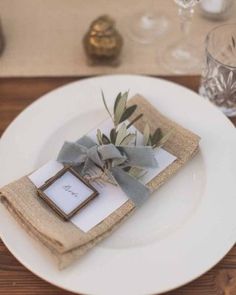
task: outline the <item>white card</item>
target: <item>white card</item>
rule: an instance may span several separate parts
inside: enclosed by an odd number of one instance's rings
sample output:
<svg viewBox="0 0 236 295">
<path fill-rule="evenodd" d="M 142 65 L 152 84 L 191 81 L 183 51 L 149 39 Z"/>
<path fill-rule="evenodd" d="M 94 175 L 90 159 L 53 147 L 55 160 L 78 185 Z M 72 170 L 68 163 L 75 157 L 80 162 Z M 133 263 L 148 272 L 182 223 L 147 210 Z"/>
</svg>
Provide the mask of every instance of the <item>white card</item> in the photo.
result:
<svg viewBox="0 0 236 295">
<path fill-rule="evenodd" d="M 94 192 L 93 190 L 71 173 L 68 171 L 65 173 L 46 188 L 43 192 L 57 207 L 67 215 L 71 213 L 75 208 L 79 206 L 91 196 Z"/>
<path fill-rule="evenodd" d="M 93 183 L 92 184 L 100 194 L 77 213 L 70 221 L 86 233 L 88 231 L 101 222 L 107 217 L 128 201 L 128 198 L 122 190 L 117 186 L 111 184 Z M 163 149 L 159 149 L 154 151 L 158 163 L 158 167 L 153 169 L 149 169 L 140 181 L 141 181 L 145 184 L 168 167 L 172 163 L 176 160 L 176 157 Z M 29 176 L 30 180 L 38 187 L 44 184 L 48 179 L 56 174 L 64 166 L 54 161 L 50 161 Z M 109 119 L 102 123 L 93 130 L 87 134 L 90 138 L 96 141 L 96 134 L 98 128 L 105 134 L 109 134 L 109 131 L 112 127 L 112 121 Z M 138 133 L 138 142 L 139 144 L 142 137 L 141 133 L 137 131 Z M 132 127 L 134 132 L 136 129 Z"/>
</svg>

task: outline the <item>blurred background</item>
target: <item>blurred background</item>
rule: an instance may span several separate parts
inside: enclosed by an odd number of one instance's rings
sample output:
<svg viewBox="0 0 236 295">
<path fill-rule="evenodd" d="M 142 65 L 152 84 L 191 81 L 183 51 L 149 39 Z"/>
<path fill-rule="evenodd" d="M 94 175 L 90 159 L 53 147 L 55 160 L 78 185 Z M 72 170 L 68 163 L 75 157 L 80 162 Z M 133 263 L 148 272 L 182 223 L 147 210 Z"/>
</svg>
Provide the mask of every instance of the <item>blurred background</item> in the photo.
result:
<svg viewBox="0 0 236 295">
<path fill-rule="evenodd" d="M 169 45 L 181 38 L 180 24 L 180 12 L 175 0 L 121 0 L 117 1 L 109 0 L 31 0 L 0 0 L 0 16 L 2 24 L 2 28 L 5 38 L 5 49 L 0 59 L 0 77 L 80 76 L 113 73 L 130 73 L 160 75 L 167 75 L 179 71 L 163 63 L 163 57 Z M 114 66 L 104 65 L 92 66 L 88 64 L 82 40 L 93 20 L 106 13 L 116 21 L 116 27 L 123 38 L 123 45 L 119 65 Z M 198 55 L 203 57 L 204 47 L 204 40 L 208 32 L 214 27 L 223 23 L 236 21 L 236 8 L 233 4 L 227 12 L 219 15 L 222 3 L 226 0 L 202 0 L 206 3 L 194 6 L 195 12 L 192 18 L 192 25 L 190 35 L 191 41 Z M 147 37 L 147 41 L 135 37 L 135 26 L 140 15 L 147 15 L 142 21 L 146 31 L 142 34 Z M 163 31 L 156 33 L 155 38 L 150 37 L 148 29 L 153 23 L 154 13 L 158 18 L 158 25 Z M 200 74 L 202 63 L 194 67 L 181 69 L 180 73 L 195 74 Z M 205 13 L 202 8 L 213 13 Z"/>
</svg>

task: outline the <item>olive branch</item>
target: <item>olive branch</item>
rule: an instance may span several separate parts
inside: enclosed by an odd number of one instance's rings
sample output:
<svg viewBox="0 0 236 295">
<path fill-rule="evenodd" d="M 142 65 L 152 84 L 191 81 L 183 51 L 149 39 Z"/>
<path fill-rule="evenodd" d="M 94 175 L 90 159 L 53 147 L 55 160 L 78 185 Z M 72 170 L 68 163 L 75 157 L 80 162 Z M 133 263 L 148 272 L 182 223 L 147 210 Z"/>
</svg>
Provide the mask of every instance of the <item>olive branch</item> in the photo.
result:
<svg viewBox="0 0 236 295">
<path fill-rule="evenodd" d="M 133 133 L 128 130 L 135 123 L 143 117 L 142 113 L 138 115 L 130 121 L 129 120 L 136 110 L 138 106 L 136 104 L 131 106 L 127 106 L 128 94 L 130 93 L 127 91 L 123 93 L 120 92 L 116 97 L 113 109 L 113 113 L 109 110 L 103 91 L 101 91 L 103 103 L 105 108 L 113 122 L 114 126 L 111 130 L 109 135 L 105 135 L 99 128 L 97 131 L 97 140 L 100 145 L 109 144 L 111 143 L 117 146 L 128 145 L 132 144 L 136 145 L 137 139 L 137 132 Z M 170 136 L 171 132 L 164 135 L 162 131 L 159 127 L 151 134 L 149 123 L 146 123 L 143 133 L 143 146 L 150 146 L 153 148 L 157 148 L 163 146 L 166 142 Z"/>
</svg>

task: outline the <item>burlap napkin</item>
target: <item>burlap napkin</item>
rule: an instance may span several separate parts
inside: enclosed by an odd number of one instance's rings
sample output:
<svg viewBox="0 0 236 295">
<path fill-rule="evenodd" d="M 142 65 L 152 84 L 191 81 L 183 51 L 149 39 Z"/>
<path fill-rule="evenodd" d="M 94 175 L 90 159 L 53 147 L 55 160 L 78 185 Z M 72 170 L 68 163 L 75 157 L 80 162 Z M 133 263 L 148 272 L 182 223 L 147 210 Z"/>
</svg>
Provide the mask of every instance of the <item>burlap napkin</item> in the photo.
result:
<svg viewBox="0 0 236 295">
<path fill-rule="evenodd" d="M 36 188 L 26 175 L 18 180 L 3 187 L 0 191 L 0 197 L 1 201 L 9 211 L 13 214 L 16 219 L 26 230 L 30 234 L 37 239 L 57 258 L 60 269 L 66 267 L 76 259 L 80 257 L 97 243 L 108 235 L 127 217 L 134 211 L 135 207 L 132 201 L 128 201 L 103 221 L 86 233 L 82 231 L 70 222 L 66 222 L 59 218 L 37 195 Z M 200 138 L 196 135 L 168 119 L 161 114 L 149 103 L 138 94 L 129 101 L 129 105 L 136 103 L 138 108 L 134 116 L 137 116 L 140 112 L 144 114 L 141 120 L 137 122 L 136 127 L 142 132 L 147 121 L 153 129 L 161 127 L 164 132 L 174 129 L 172 135 L 164 147 L 169 152 L 178 157 L 173 163 L 162 172 L 150 181 L 147 185 L 153 191 L 157 189 L 182 167 L 187 161 L 193 157 L 198 150 Z"/>
</svg>

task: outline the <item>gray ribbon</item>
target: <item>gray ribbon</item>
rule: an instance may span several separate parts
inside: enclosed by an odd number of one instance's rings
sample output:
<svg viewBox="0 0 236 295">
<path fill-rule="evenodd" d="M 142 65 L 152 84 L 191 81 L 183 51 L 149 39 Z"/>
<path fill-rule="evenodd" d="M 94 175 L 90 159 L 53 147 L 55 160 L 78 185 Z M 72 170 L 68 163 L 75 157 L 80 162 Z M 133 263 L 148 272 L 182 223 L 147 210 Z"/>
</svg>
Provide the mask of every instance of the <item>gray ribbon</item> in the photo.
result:
<svg viewBox="0 0 236 295">
<path fill-rule="evenodd" d="M 102 145 L 98 145 L 91 139 L 87 136 L 84 136 L 75 142 L 65 142 L 58 155 L 57 161 L 64 164 L 68 164 L 74 166 L 79 166 L 83 164 L 82 174 L 86 173 L 86 171 L 96 166 L 103 168 L 106 160 L 112 160 L 112 164 L 109 170 L 111 174 L 121 188 L 130 199 L 134 202 L 135 206 L 139 206 L 146 201 L 150 194 L 150 190 L 137 179 L 132 176 L 128 173 L 124 171 L 124 168 L 128 166 L 132 167 L 147 168 L 153 168 L 158 166 L 152 147 L 146 146 L 116 146 L 112 144 Z"/>
</svg>

